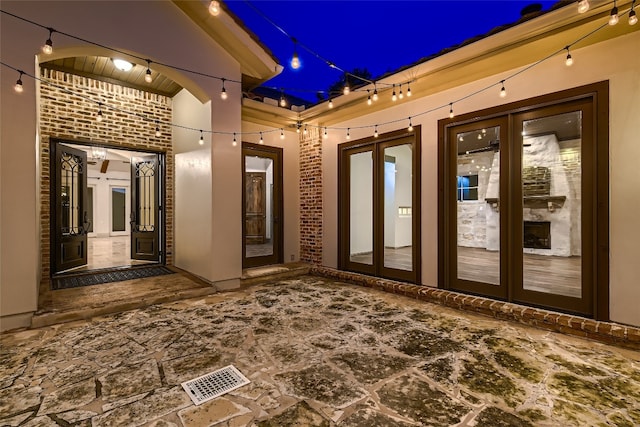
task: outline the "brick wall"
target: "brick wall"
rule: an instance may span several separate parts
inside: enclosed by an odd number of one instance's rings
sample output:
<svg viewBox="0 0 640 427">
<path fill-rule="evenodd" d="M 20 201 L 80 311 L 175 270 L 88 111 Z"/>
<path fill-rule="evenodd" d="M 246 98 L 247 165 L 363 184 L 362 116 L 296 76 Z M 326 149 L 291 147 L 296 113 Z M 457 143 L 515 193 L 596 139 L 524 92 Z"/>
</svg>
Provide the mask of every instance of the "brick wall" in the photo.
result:
<svg viewBox="0 0 640 427">
<path fill-rule="evenodd" d="M 323 188 L 322 179 L 322 141 L 319 128 L 308 128 L 307 134 L 301 133 L 300 142 L 300 220 L 301 227 L 300 232 L 300 260 L 317 265 L 322 265 L 322 238 L 323 234 L 322 219 L 323 200 L 322 195 Z"/>
<path fill-rule="evenodd" d="M 166 262 L 172 264 L 174 179 L 174 161 L 170 127 L 161 127 L 162 134 L 159 138 L 155 136 L 155 120 L 162 122 L 172 122 L 172 109 L 171 98 L 96 80 L 42 68 L 39 75 L 44 82 L 49 82 L 55 85 L 40 83 L 40 122 L 39 126 L 40 142 L 40 223 L 43 284 L 48 283 L 50 272 L 50 168 L 49 145 L 51 137 L 119 146 L 142 151 L 147 150 L 161 151 L 166 153 L 165 166 L 166 199 L 164 209 L 166 224 Z M 104 118 L 102 122 L 96 122 L 95 117 L 99 107 L 96 103 L 88 101 L 87 98 L 103 103 L 102 111 Z M 151 121 L 125 113 L 132 112 L 150 117 Z M 127 112 L 110 110 L 107 106 L 112 106 Z"/>
</svg>

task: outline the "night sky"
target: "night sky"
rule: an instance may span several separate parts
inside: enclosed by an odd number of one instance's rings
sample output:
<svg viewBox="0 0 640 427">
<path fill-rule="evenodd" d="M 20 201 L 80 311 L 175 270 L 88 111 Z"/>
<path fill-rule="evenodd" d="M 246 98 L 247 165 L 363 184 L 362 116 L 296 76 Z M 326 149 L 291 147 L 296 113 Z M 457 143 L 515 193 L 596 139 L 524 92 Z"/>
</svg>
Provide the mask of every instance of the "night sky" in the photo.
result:
<svg viewBox="0 0 640 427">
<path fill-rule="evenodd" d="M 315 102 L 317 91 L 326 89 L 342 77 L 342 72 L 332 68 L 300 46 L 297 50 L 303 66 L 295 71 L 289 65 L 294 46 L 290 38 L 270 23 L 253 8 L 258 9 L 267 17 L 290 35 L 319 55 L 347 71 L 357 68 L 366 68 L 375 78 L 462 42 L 467 39 L 487 32 L 495 27 L 517 21 L 523 8 L 531 3 L 539 3 L 546 12 L 555 1 L 536 2 L 523 0 L 486 1 L 476 0 L 457 0 L 441 1 L 433 0 L 397 1 L 390 0 L 316 1 L 292 0 L 287 1 L 227 0 L 226 4 L 259 38 L 273 53 L 285 68 L 280 75 L 265 83 L 266 86 L 282 89 L 289 94 Z"/>
</svg>

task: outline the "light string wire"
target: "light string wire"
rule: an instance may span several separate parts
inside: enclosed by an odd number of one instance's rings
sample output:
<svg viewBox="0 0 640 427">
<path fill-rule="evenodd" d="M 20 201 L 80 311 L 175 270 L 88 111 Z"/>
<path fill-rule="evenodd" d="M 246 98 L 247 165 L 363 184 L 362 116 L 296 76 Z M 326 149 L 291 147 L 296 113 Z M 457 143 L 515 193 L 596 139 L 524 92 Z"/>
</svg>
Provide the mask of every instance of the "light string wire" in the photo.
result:
<svg viewBox="0 0 640 427">
<path fill-rule="evenodd" d="M 504 85 L 504 83 L 537 66 L 596 33 L 610 26 L 607 22 L 586 33 L 571 43 L 555 51 L 541 59 L 513 73 L 496 83 L 493 83 L 448 103 L 420 112 L 411 115 L 411 116 L 383 122 L 379 122 L 372 125 L 365 125 L 345 127 L 331 127 L 304 123 L 304 125 L 313 128 L 328 130 L 341 130 L 364 129 L 380 127 L 405 121 L 431 113 L 446 107 L 451 107 L 455 104 L 470 98 L 488 90 L 498 85 Z M 68 89 L 38 77 L 25 72 L 0 60 L 0 65 L 7 67 L 23 75 L 50 86 L 55 87 L 65 92 L 79 97 L 89 102 L 94 103 L 101 107 L 111 110 L 120 112 L 141 118 L 149 122 L 187 130 L 223 135 L 256 135 L 273 133 L 282 131 L 282 128 L 274 128 L 262 131 L 242 132 L 203 130 L 170 122 L 160 121 L 150 118 L 143 114 L 133 112 L 109 105 L 103 102 L 95 100 L 86 96 L 78 94 Z M 620 14 L 620 16 L 624 16 L 629 13 L 631 9 Z M 295 126 L 299 128 L 303 123 L 299 120 Z M 49 27 L 40 26 L 48 30 Z"/>
</svg>

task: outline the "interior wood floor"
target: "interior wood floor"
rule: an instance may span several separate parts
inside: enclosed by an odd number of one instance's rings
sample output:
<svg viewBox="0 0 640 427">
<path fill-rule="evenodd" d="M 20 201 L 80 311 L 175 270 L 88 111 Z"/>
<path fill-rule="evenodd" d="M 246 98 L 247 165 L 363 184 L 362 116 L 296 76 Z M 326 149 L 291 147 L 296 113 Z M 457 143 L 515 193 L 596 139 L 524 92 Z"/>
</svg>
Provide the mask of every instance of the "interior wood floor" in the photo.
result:
<svg viewBox="0 0 640 427">
<path fill-rule="evenodd" d="M 408 271 L 412 271 L 412 246 L 405 246 L 407 247 L 395 248 L 385 247 L 384 252 L 384 266 L 387 268 L 391 268 Z M 351 254 L 350 261 L 370 265 L 373 263 L 373 252 L 365 252 L 367 253 Z"/>
<path fill-rule="evenodd" d="M 79 272 L 110 268 L 131 266 L 148 264 L 152 264 L 155 262 L 134 260 L 130 259 L 131 247 L 130 236 L 124 236 L 100 237 L 89 237 L 87 245 L 88 249 L 86 265 L 67 271 Z"/>
<path fill-rule="evenodd" d="M 573 297 L 581 297 L 581 257 L 577 256 L 570 257 L 548 256 L 533 254 L 523 254 L 524 267 L 523 271 L 524 289 Z M 499 284 L 499 251 L 488 251 L 482 248 L 458 247 L 458 277 L 465 280 L 494 284 Z"/>
<path fill-rule="evenodd" d="M 272 241 L 267 241 L 266 243 L 260 244 L 246 244 L 246 256 L 247 258 L 272 255 L 274 250 Z"/>
</svg>

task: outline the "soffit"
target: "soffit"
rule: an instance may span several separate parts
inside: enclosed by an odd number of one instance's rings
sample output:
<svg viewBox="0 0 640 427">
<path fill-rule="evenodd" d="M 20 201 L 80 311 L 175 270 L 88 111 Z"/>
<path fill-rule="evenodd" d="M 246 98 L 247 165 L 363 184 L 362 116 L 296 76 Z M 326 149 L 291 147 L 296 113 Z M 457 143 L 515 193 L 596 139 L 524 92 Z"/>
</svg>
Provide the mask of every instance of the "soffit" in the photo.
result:
<svg viewBox="0 0 640 427">
<path fill-rule="evenodd" d="M 217 16 L 212 16 L 208 11 L 207 6 L 208 2 L 183 0 L 171 0 L 179 8 L 197 25 L 233 57 L 237 60 L 240 65 L 243 76 L 243 90 L 249 89 L 279 74 L 283 68 L 265 45 L 261 43 L 255 35 L 220 1 L 222 12 Z"/>
<path fill-rule="evenodd" d="M 534 59 L 543 58 L 589 33 L 606 23 L 612 3 L 603 2 L 584 14 L 578 14 L 576 5 L 574 4 L 549 12 L 541 16 L 482 39 L 384 78 L 380 82 L 398 84 L 412 79 L 411 90 L 414 98 L 427 96 L 488 77 L 531 64 Z M 353 92 L 346 96 L 340 96 L 333 99 L 334 108 L 328 109 L 326 103 L 319 104 L 304 111 L 294 120 L 285 124 L 294 127 L 297 120 L 329 126 L 397 105 L 402 101 L 392 102 L 389 90 L 382 91 L 378 85 L 379 100 L 370 106 L 366 105 L 367 89 L 373 90 L 373 86 L 365 87 L 365 91 Z M 571 49 L 577 49 L 640 30 L 640 25 L 630 26 L 622 18 L 618 25 L 601 30 L 577 43 Z M 626 11 L 630 6 L 630 2 L 618 2 L 619 10 Z M 248 113 L 248 105 L 243 110 L 243 117 L 256 116 L 256 112 Z M 563 62 L 564 56 L 559 53 L 557 61 Z M 268 116 L 262 115 L 261 119 L 266 120 Z M 500 90 L 496 85 L 496 93 Z"/>
</svg>

